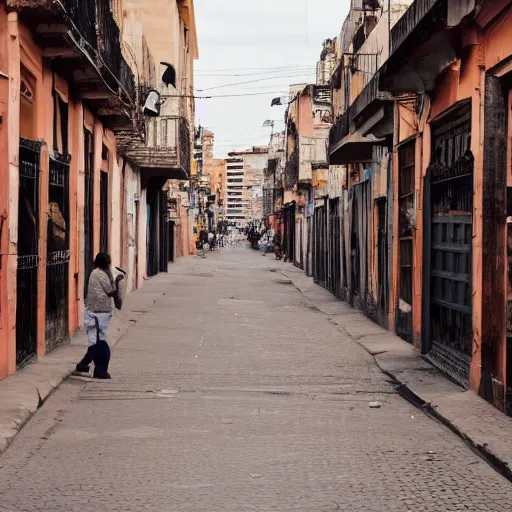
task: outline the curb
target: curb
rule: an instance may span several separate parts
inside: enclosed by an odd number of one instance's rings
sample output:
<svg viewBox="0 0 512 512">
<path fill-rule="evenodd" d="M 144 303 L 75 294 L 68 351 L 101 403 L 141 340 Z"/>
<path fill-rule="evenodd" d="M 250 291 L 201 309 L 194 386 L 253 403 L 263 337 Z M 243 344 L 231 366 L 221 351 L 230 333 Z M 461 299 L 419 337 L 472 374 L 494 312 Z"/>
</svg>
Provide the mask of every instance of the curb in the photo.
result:
<svg viewBox="0 0 512 512">
<path fill-rule="evenodd" d="M 8 419 L 5 426 L 0 425 L 0 456 L 6 451 L 15 439 L 18 434 L 31 418 L 55 392 L 61 385 L 65 381 L 69 378 L 73 371 L 74 363 L 69 362 L 69 368 L 59 375 L 53 375 L 50 380 L 41 381 L 47 384 L 41 393 L 40 387 L 33 383 L 33 389 L 30 397 L 20 399 L 20 406 L 13 410 L 13 417 Z M 121 325 L 115 330 L 114 335 L 109 343 L 112 350 L 124 336 L 130 327 L 129 322 L 121 322 Z M 78 345 L 65 344 L 62 348 L 71 348 L 81 349 L 82 347 Z M 18 376 L 18 379 L 22 378 L 22 374 L 16 374 L 3 381 L 4 383 L 10 378 Z M 51 353 L 43 357 L 52 357 Z M 82 334 L 79 331 L 75 336 Z M 37 361 L 34 365 L 38 365 Z"/>
<path fill-rule="evenodd" d="M 471 437 L 454 424 L 448 417 L 439 412 L 436 406 L 424 399 L 414 391 L 404 382 L 397 378 L 395 374 L 385 369 L 380 365 L 376 355 L 369 350 L 357 339 L 353 337 L 342 327 L 338 325 L 338 329 L 342 331 L 348 338 L 362 347 L 366 352 L 372 356 L 380 371 L 394 382 L 397 386 L 397 391 L 399 395 L 419 410 L 423 412 L 431 418 L 436 420 L 448 428 L 455 434 L 474 452 L 478 455 L 496 471 L 512 483 L 512 471 L 507 462 L 488 449 L 486 444 L 482 445 L 478 443 Z"/>
<path fill-rule="evenodd" d="M 398 394 L 412 405 L 432 419 L 434 419 L 448 428 L 464 442 L 469 448 L 506 479 L 512 482 L 512 470 L 507 462 L 506 462 L 488 448 L 487 444 L 481 444 L 477 442 L 469 435 L 462 430 L 449 418 L 440 412 L 436 406 L 430 402 L 424 399 L 409 387 L 406 383 L 402 381 L 393 373 L 383 368 L 377 358 L 378 354 L 376 354 L 370 350 L 356 338 L 350 335 L 348 331 L 340 325 L 333 322 L 331 316 L 319 310 L 332 323 L 349 339 L 363 348 L 368 354 L 372 356 L 377 366 L 381 372 L 394 382 L 397 387 Z M 280 270 L 281 274 L 292 281 L 293 285 L 301 294 L 306 299 L 316 308 L 314 301 L 307 297 L 291 277 Z"/>
</svg>

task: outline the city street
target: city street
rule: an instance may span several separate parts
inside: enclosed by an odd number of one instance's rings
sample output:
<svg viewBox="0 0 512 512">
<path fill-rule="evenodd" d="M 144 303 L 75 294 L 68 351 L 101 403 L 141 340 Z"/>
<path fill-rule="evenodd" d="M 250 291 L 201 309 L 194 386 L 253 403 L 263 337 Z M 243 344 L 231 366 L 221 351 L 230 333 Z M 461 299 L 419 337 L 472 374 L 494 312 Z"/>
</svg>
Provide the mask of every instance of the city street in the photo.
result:
<svg viewBox="0 0 512 512">
<path fill-rule="evenodd" d="M 131 326 L 112 352 L 111 382 L 87 382 L 74 378 L 68 379 L 26 425 L 0 460 L 0 512 L 145 511 L 159 512 L 268 511 L 286 512 L 377 511 L 512 511 L 512 485 L 449 430 L 400 397 L 392 380 L 380 371 L 371 355 L 345 334 L 305 298 L 280 269 L 294 268 L 242 246 L 182 259 L 165 274 L 159 274 L 135 293 L 125 312 Z"/>
</svg>

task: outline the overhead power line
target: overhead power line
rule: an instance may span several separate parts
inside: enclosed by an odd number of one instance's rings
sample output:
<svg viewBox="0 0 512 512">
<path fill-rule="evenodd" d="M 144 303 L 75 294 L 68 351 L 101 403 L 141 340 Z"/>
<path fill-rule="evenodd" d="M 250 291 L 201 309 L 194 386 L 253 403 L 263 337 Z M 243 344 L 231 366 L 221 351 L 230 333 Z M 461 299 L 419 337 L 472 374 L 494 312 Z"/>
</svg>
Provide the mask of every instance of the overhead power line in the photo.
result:
<svg viewBox="0 0 512 512">
<path fill-rule="evenodd" d="M 257 93 L 235 94 L 229 94 L 209 96 L 195 96 L 190 95 L 186 96 L 179 96 L 182 97 L 188 97 L 196 99 L 212 99 L 219 98 L 240 97 L 249 96 L 266 95 L 270 95 L 283 94 L 283 92 L 281 91 L 274 92 L 276 91 L 272 92 L 261 92 Z"/>
<path fill-rule="evenodd" d="M 313 71 L 316 69 L 311 66 L 307 66 L 301 67 L 287 69 L 277 70 L 272 70 L 260 72 L 250 73 L 233 73 L 213 74 L 197 72 L 193 75 L 198 78 L 207 77 L 234 77 L 257 76 L 262 76 L 270 74 L 280 73 L 287 74 L 292 72 L 309 71 Z"/>
<path fill-rule="evenodd" d="M 287 70 L 307 67 L 312 68 L 315 66 L 309 65 L 298 65 L 296 66 L 284 66 L 270 67 L 240 68 L 218 69 L 201 69 L 196 72 L 220 72 L 225 71 L 227 72 L 232 71 L 236 72 L 245 71 L 257 71 L 264 70 L 270 71 Z"/>
<path fill-rule="evenodd" d="M 305 76 L 311 76 L 315 73 L 303 73 L 301 74 L 286 75 L 263 78 L 247 81 L 233 83 L 210 87 L 202 89 L 197 89 L 198 92 L 203 92 L 209 90 L 217 89 L 226 87 L 230 87 L 240 85 L 259 82 L 269 80 L 285 78 L 293 78 L 297 77 L 297 78 Z"/>
</svg>

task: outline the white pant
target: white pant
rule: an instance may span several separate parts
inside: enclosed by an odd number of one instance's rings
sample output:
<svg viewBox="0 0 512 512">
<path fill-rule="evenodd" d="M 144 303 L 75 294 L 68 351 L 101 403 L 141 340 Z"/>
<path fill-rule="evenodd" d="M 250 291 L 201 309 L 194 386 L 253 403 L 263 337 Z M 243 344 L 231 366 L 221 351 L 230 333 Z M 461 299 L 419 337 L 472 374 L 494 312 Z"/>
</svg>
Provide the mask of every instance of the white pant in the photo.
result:
<svg viewBox="0 0 512 512">
<path fill-rule="evenodd" d="M 85 309 L 84 316 L 84 322 L 88 338 L 88 346 L 92 346 L 97 343 L 98 335 L 97 327 L 99 328 L 99 339 L 106 341 L 106 334 L 112 317 L 112 313 L 95 313 L 91 312 L 87 309 Z M 97 318 L 98 326 L 96 320 Z"/>
</svg>

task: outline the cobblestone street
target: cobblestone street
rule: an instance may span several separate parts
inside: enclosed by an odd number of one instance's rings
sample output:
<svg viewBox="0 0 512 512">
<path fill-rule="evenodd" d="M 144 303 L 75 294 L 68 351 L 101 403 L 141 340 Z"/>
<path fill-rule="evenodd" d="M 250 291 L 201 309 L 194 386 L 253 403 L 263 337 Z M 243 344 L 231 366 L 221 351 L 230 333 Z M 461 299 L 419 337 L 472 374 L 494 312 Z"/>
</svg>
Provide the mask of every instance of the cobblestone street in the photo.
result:
<svg viewBox="0 0 512 512">
<path fill-rule="evenodd" d="M 33 417 L 0 459 L 0 512 L 57 511 L 247 512 L 252 511 L 304 512 L 359 511 L 512 511 L 512 486 L 445 427 L 431 419 L 400 397 L 391 381 L 378 368 L 372 356 L 330 322 L 328 317 L 312 306 L 280 270 L 285 265 L 242 246 L 207 255 L 206 259 L 190 257 L 171 267 L 169 274 L 157 276 L 136 293 L 141 306 L 125 310 L 132 326 L 113 351 L 110 382 L 66 381 Z M 370 408 L 370 402 L 379 402 L 381 408 Z"/>
</svg>

